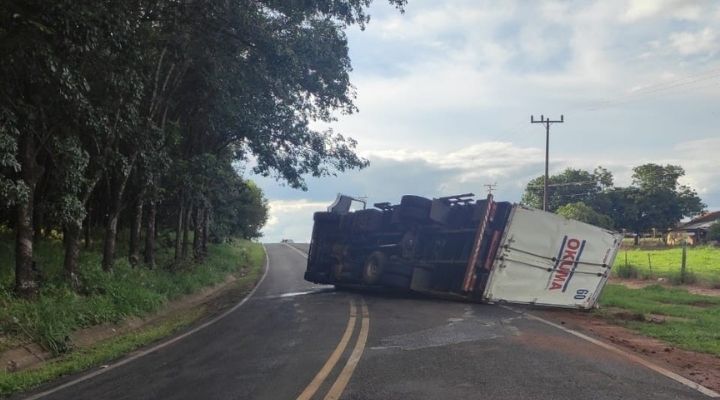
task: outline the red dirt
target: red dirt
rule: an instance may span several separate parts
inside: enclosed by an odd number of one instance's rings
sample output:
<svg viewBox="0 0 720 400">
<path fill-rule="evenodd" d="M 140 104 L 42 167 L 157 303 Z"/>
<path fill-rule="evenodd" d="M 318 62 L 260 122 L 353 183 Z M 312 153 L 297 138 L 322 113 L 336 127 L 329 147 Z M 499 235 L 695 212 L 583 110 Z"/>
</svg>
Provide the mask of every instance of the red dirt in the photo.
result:
<svg viewBox="0 0 720 400">
<path fill-rule="evenodd" d="M 632 289 L 638 289 L 653 285 L 660 285 L 669 288 L 677 288 L 686 290 L 693 294 L 703 295 L 707 296 L 720 297 L 720 289 L 706 287 L 695 285 L 671 285 L 665 280 L 661 281 L 657 280 L 624 279 L 617 278 L 611 278 L 610 283 L 622 285 Z"/>
<path fill-rule="evenodd" d="M 713 390 L 720 392 L 720 357 L 676 348 L 669 344 L 656 339 L 646 337 L 620 326 L 614 325 L 603 319 L 590 313 L 570 310 L 544 310 L 535 312 L 537 315 L 577 331 L 584 333 L 628 350 L 643 358 Z"/>
</svg>

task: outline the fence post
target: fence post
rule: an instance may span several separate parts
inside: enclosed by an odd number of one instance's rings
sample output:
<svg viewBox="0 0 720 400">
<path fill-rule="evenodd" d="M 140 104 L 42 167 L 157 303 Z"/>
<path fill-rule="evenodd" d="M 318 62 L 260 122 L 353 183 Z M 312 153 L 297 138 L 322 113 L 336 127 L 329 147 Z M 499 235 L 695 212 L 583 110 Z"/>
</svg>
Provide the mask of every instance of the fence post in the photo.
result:
<svg viewBox="0 0 720 400">
<path fill-rule="evenodd" d="M 628 264 L 627 251 L 626 249 L 624 253 L 625 257 L 625 267 L 627 270 Z"/>
<path fill-rule="evenodd" d="M 687 247 L 686 242 L 687 241 L 683 240 L 682 245 L 681 274 L 680 278 L 680 282 L 684 284 L 686 281 L 686 265 Z"/>
<path fill-rule="evenodd" d="M 649 252 L 647 255 L 649 268 L 650 272 L 650 277 L 654 276 L 653 275 L 652 272 L 651 255 Z"/>
</svg>

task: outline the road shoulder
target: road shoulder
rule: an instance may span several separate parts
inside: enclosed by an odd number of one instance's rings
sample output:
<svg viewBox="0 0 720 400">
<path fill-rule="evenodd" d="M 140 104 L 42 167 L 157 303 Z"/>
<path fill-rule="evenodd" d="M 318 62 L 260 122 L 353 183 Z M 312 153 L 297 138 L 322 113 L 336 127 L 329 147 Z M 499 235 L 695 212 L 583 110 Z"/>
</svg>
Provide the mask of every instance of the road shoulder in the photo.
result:
<svg viewBox="0 0 720 400">
<path fill-rule="evenodd" d="M 543 309 L 541 310 L 533 310 L 532 313 L 557 324 L 614 345 L 654 364 L 667 369 L 683 377 L 715 391 L 720 391 L 720 358 L 714 355 L 681 349 L 666 342 L 645 336 L 627 328 L 614 324 L 605 318 L 592 313 L 582 311 L 555 309 Z"/>
</svg>

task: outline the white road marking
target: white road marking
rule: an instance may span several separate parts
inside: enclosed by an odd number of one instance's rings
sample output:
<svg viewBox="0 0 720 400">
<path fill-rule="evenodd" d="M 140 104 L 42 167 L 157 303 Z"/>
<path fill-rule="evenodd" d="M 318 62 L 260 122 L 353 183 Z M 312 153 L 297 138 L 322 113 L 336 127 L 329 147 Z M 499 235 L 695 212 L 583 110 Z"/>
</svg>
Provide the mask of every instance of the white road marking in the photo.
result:
<svg viewBox="0 0 720 400">
<path fill-rule="evenodd" d="M 95 377 L 136 360 L 144 356 L 166 347 L 179 341 L 217 322 L 236 310 L 243 305 L 249 300 L 264 281 L 268 273 L 270 263 L 269 262 L 270 256 L 264 244 L 262 244 L 266 256 L 265 269 L 263 275 L 248 295 L 237 304 L 228 310 L 216 317 L 180 335 L 174 337 L 166 341 L 134 354 L 108 366 L 104 366 L 100 369 L 89 373 L 78 378 L 48 390 L 38 393 L 24 399 L 26 400 L 33 400 L 41 398 Z"/>
<path fill-rule="evenodd" d="M 712 398 L 720 398 L 720 394 L 708 388 L 686 378 L 629 352 L 581 333 L 523 311 L 517 310 L 505 305 L 500 306 L 504 308 L 523 315 L 530 319 L 540 322 L 564 331 L 570 334 L 601 347 L 605 349 L 629 359 L 682 384 L 698 391 Z"/>
<path fill-rule="evenodd" d="M 284 243 L 284 245 L 290 248 L 299 253 L 306 258 L 308 257 L 308 253 L 304 252 L 293 246 L 286 243 Z"/>
</svg>

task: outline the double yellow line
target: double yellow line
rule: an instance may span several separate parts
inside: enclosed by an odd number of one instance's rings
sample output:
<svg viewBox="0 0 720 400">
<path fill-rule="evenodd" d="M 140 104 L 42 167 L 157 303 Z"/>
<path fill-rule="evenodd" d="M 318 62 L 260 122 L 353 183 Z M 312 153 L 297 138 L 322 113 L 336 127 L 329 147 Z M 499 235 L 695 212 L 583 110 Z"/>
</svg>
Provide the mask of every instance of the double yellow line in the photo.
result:
<svg viewBox="0 0 720 400">
<path fill-rule="evenodd" d="M 366 344 L 369 331 L 369 314 L 367 306 L 363 298 L 361 301 L 361 324 L 360 331 L 353 349 L 344 367 L 324 398 L 324 400 L 334 400 L 339 399 L 350 379 L 362 355 Z M 355 329 L 356 322 L 358 318 L 355 301 L 350 299 L 350 316 L 344 333 L 340 341 L 326 362 L 314 378 L 301 394 L 298 396 L 297 400 L 310 400 L 327 378 L 345 351 Z"/>
</svg>

